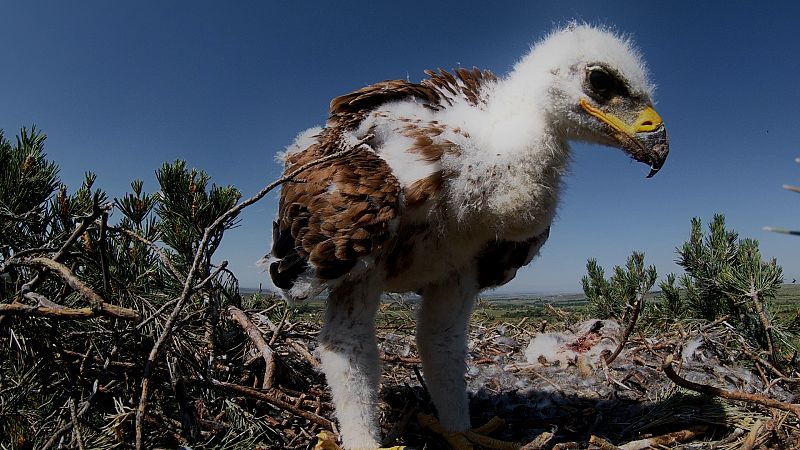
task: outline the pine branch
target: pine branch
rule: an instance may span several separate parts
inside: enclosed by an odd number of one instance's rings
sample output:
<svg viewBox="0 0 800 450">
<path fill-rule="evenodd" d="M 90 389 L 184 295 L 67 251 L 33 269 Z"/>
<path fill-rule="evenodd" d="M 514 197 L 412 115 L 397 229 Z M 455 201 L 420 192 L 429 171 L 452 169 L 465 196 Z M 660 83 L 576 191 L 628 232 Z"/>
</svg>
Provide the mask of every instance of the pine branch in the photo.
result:
<svg viewBox="0 0 800 450">
<path fill-rule="evenodd" d="M 68 253 L 69 249 L 74 243 L 89 227 L 98 217 L 110 210 L 112 204 L 108 204 L 101 206 L 94 202 L 91 214 L 83 218 L 81 224 L 77 227 L 52 258 L 53 262 L 61 262 Z M 40 274 L 28 283 L 30 289 L 35 289 L 39 284 L 45 280 L 46 275 Z"/>
<path fill-rule="evenodd" d="M 135 311 L 108 303 L 73 274 L 69 268 L 58 262 L 48 258 L 39 257 L 21 259 L 13 258 L 6 261 L 3 265 L 6 268 L 23 266 L 44 269 L 57 276 L 80 295 L 86 299 L 91 306 L 91 310 L 96 312 L 99 315 L 104 315 L 121 319 L 135 321 L 139 319 L 139 314 Z M 28 285 L 33 283 L 25 283 Z"/>
<path fill-rule="evenodd" d="M 246 207 L 258 201 L 278 186 L 295 179 L 302 172 L 316 166 L 340 157 L 352 151 L 348 148 L 315 160 L 308 163 L 268 185 L 251 198 L 241 202 L 224 213 L 206 228 L 195 254 L 193 262 L 187 274 L 182 292 L 162 331 L 151 350 L 146 363 L 143 377 L 139 404 L 137 408 L 135 429 L 136 435 L 135 448 L 139 450 L 143 449 L 143 423 L 150 386 L 150 382 L 156 361 L 160 354 L 162 346 L 171 334 L 175 321 L 194 290 L 194 279 L 207 250 L 206 247 L 212 235 L 225 223 L 237 215 Z M 362 145 L 373 136 L 369 135 L 359 142 L 356 147 Z"/>
<path fill-rule="evenodd" d="M 164 251 L 158 247 L 155 243 L 141 236 L 134 231 L 126 228 L 118 227 L 114 227 L 109 230 L 123 233 L 133 238 L 138 240 L 151 248 L 155 252 L 159 259 L 176 279 L 182 283 L 184 283 L 185 279 L 182 274 L 178 271 Z"/>
</svg>

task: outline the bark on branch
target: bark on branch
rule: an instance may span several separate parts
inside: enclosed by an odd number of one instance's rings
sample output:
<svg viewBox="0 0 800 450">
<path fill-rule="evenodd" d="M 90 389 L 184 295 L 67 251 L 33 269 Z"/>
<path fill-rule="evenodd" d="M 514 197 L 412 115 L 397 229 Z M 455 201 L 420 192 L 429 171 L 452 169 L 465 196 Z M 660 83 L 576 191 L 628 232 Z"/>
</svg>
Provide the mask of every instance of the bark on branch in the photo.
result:
<svg viewBox="0 0 800 450">
<path fill-rule="evenodd" d="M 624 331 L 621 337 L 618 345 L 614 352 L 605 359 L 605 364 L 610 365 L 622 351 L 635 326 L 639 316 L 646 292 L 642 292 L 637 298 L 632 308 L 631 316 L 629 322 Z"/>
<path fill-rule="evenodd" d="M 331 421 L 317 414 L 303 410 L 289 403 L 276 398 L 264 392 L 254 389 L 235 384 L 212 379 L 211 381 L 212 385 L 222 388 L 226 390 L 260 400 L 264 401 L 276 407 L 287 411 L 295 415 L 303 418 L 322 427 L 327 430 L 333 430 L 333 425 Z"/>
<path fill-rule="evenodd" d="M 6 267 L 24 266 L 29 267 L 35 267 L 39 269 L 43 269 L 57 276 L 86 300 L 91 305 L 91 309 L 99 315 L 114 317 L 126 320 L 139 320 L 139 314 L 132 310 L 107 303 L 106 301 L 74 275 L 70 269 L 64 265 L 50 258 L 38 257 L 20 259 L 12 258 L 5 262 Z"/>
<path fill-rule="evenodd" d="M 99 311 L 89 307 L 81 308 L 54 307 L 39 305 L 33 306 L 20 303 L 12 303 L 8 304 L 0 304 L 0 315 L 21 315 L 25 316 L 30 315 L 46 317 L 58 319 L 88 319 L 98 317 L 112 317 L 125 320 L 138 320 L 138 313 L 132 310 L 111 305 L 105 305 Z"/>
<path fill-rule="evenodd" d="M 246 333 L 256 348 L 260 353 L 265 362 L 265 370 L 263 384 L 263 388 L 268 389 L 272 387 L 274 379 L 276 367 L 275 354 L 273 350 L 264 339 L 260 331 L 252 322 L 242 310 L 234 306 L 228 306 L 228 314 L 233 318 Z"/>
<path fill-rule="evenodd" d="M 753 394 L 737 391 L 731 391 L 711 386 L 693 382 L 679 376 L 672 367 L 673 356 L 669 355 L 665 360 L 663 364 L 662 369 L 669 379 L 679 386 L 700 393 L 724 398 L 728 399 L 753 403 L 794 413 L 800 419 L 800 404 L 792 404 L 784 402 L 758 394 Z"/>
</svg>

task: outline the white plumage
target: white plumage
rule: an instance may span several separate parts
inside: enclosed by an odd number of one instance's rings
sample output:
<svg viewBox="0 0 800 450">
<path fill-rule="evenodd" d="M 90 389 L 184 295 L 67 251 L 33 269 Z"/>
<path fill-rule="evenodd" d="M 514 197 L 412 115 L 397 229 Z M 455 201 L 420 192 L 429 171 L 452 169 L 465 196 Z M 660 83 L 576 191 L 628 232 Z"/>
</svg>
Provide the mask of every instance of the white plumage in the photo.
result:
<svg viewBox="0 0 800 450">
<path fill-rule="evenodd" d="M 381 434 L 376 418 L 379 365 L 373 318 L 382 292 L 418 291 L 423 298 L 417 326 L 417 340 L 424 376 L 444 429 L 462 433 L 470 427 L 464 378 L 467 326 L 477 292 L 512 280 L 518 268 L 530 262 L 546 239 L 557 207 L 562 178 L 571 157 L 569 141 L 584 141 L 619 147 L 635 159 L 653 166 L 652 176 L 665 161 L 669 148 L 662 120 L 652 108 L 652 89 L 643 63 L 631 43 L 604 29 L 573 24 L 553 33 L 535 46 L 504 79 L 480 70 L 430 73 L 430 77 L 418 84 L 400 80 L 382 82 L 333 100 L 327 127 L 303 131 L 283 156 L 287 173 L 317 158 L 343 151 L 343 156 L 301 173 L 302 182 L 283 185 L 269 264 L 272 281 L 289 300 L 298 301 L 328 289 L 325 323 L 320 338 L 323 367 L 333 396 L 345 448 L 378 448 Z"/>
</svg>

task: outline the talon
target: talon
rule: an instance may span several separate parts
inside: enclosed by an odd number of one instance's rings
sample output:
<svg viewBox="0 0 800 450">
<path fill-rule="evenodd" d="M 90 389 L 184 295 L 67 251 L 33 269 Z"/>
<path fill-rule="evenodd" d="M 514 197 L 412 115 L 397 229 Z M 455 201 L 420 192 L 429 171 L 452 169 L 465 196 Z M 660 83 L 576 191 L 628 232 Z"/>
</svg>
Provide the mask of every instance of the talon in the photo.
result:
<svg viewBox="0 0 800 450">
<path fill-rule="evenodd" d="M 333 435 L 326 431 L 321 431 L 317 436 L 318 440 L 317 444 L 314 446 L 314 450 L 341 450 L 341 447 L 336 443 L 336 439 Z"/>
<path fill-rule="evenodd" d="M 486 436 L 486 434 L 490 433 L 505 424 L 504 420 L 498 417 L 494 417 L 485 424 L 481 426 L 462 432 L 447 432 L 433 415 L 423 413 L 419 413 L 417 417 L 422 426 L 444 437 L 454 450 L 473 450 L 473 443 L 494 450 L 518 450 L 523 446 L 514 442 L 504 441 Z"/>
<path fill-rule="evenodd" d="M 322 431 L 317 435 L 318 441 L 312 450 L 343 450 L 336 442 L 335 436 L 326 431 Z M 403 446 L 392 446 L 394 447 L 380 448 L 375 450 L 403 450 L 406 448 Z"/>
</svg>

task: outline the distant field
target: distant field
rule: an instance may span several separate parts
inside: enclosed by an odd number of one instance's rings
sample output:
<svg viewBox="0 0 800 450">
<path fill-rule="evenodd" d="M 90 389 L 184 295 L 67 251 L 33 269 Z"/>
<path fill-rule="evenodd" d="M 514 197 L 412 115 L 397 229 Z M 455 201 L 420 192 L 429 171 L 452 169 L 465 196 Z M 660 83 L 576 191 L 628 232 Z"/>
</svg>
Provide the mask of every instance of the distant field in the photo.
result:
<svg viewBox="0 0 800 450">
<path fill-rule="evenodd" d="M 583 294 L 565 294 L 543 295 L 518 294 L 508 295 L 491 293 L 483 296 L 476 307 L 474 321 L 505 322 L 517 323 L 527 316 L 526 323 L 530 325 L 537 324 L 544 320 L 552 323 L 560 321 L 553 308 L 570 312 L 579 312 L 589 303 Z M 785 284 L 780 289 L 776 298 L 772 303 L 772 311 L 780 321 L 787 322 L 797 316 L 800 305 L 800 284 Z M 420 299 L 415 296 L 387 296 L 378 318 L 379 324 L 395 323 L 400 319 L 413 317 L 412 308 Z M 315 299 L 292 307 L 294 320 L 320 321 L 324 305 L 324 299 Z M 657 301 L 661 292 L 653 292 L 648 296 L 647 301 Z M 243 296 L 251 298 L 255 291 L 242 289 Z"/>
</svg>

